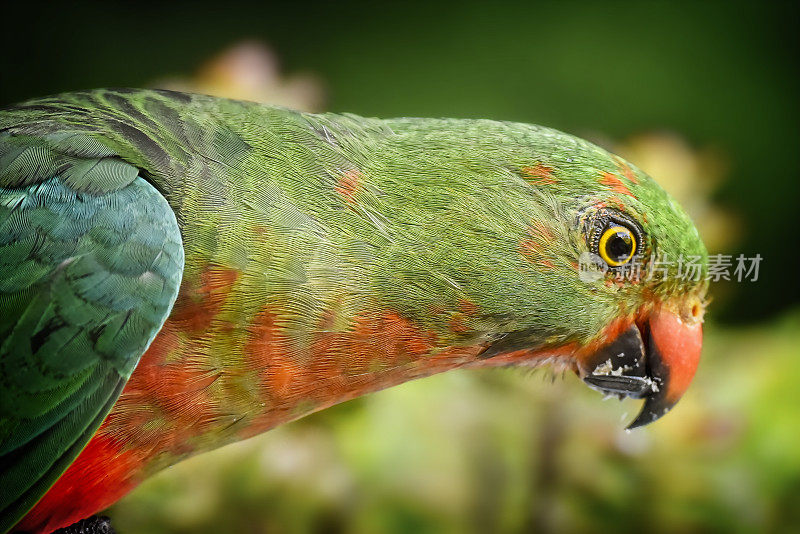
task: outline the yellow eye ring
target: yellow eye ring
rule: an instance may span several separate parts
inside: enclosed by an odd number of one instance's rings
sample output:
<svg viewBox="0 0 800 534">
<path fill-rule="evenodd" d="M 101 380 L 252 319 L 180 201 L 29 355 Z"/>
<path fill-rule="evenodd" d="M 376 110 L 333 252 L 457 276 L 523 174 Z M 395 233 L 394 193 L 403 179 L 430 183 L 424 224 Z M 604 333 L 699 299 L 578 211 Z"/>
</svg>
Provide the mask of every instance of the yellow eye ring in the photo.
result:
<svg viewBox="0 0 800 534">
<path fill-rule="evenodd" d="M 636 239 L 632 231 L 623 226 L 613 226 L 606 229 L 599 240 L 598 251 L 602 259 L 611 267 L 617 267 L 628 263 L 634 255 L 637 249 Z"/>
</svg>

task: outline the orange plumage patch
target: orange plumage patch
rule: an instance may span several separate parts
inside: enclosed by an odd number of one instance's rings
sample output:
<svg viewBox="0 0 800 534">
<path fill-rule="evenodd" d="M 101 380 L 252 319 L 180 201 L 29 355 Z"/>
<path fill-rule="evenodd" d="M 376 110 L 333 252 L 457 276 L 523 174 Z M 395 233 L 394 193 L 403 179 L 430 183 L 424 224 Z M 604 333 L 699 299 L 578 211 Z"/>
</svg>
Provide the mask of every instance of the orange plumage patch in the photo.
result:
<svg viewBox="0 0 800 534">
<path fill-rule="evenodd" d="M 188 332 L 204 331 L 209 328 L 214 318 L 219 314 L 221 307 L 239 276 L 239 271 L 217 265 L 210 265 L 201 275 L 199 285 L 189 280 L 184 280 L 177 300 L 169 319 L 181 329 Z"/>
<path fill-rule="evenodd" d="M 341 175 L 335 188 L 336 192 L 344 198 L 349 203 L 355 203 L 355 195 L 362 178 L 360 171 L 354 170 L 350 170 Z"/>
<path fill-rule="evenodd" d="M 615 196 L 608 199 L 608 203 L 607 204 L 608 206 L 612 206 L 622 211 L 626 210 L 625 209 L 625 205 L 620 198 Z"/>
<path fill-rule="evenodd" d="M 124 390 L 118 402 L 118 407 L 108 418 L 109 423 L 133 425 L 138 417 L 145 419 L 151 418 L 154 412 L 163 418 L 164 427 L 151 434 L 145 430 L 133 434 L 138 446 L 179 454 L 192 452 L 189 443 L 190 438 L 206 431 L 219 416 L 213 397 L 208 389 L 219 377 L 219 372 L 209 368 L 204 358 L 198 356 L 203 350 L 201 346 L 193 347 L 198 341 L 186 342 L 178 358 L 171 357 L 174 350 L 178 348 L 178 337 L 174 325 L 168 322 L 164 326 L 140 362 Z M 147 412 L 139 414 L 143 406 Z"/>
<path fill-rule="evenodd" d="M 302 373 L 302 369 L 285 359 L 284 354 L 288 346 L 288 341 L 276 323 L 276 315 L 266 308 L 256 315 L 253 322 L 248 328 L 248 337 L 243 349 L 249 360 L 249 364 L 254 368 L 259 376 L 261 388 L 270 399 L 271 403 L 290 396 L 289 389 L 295 377 Z"/>
<path fill-rule="evenodd" d="M 462 334 L 469 331 L 469 327 L 467 326 L 464 315 L 459 313 L 454 313 L 451 317 L 449 321 L 449 326 L 451 331 L 458 334 Z"/>
<path fill-rule="evenodd" d="M 629 196 L 635 198 L 635 197 L 624 183 L 615 175 L 611 173 L 607 172 L 603 172 L 601 178 L 599 179 L 599 183 L 608 187 L 613 191 L 620 194 L 624 194 Z"/>
<path fill-rule="evenodd" d="M 539 221 L 535 221 L 528 229 L 528 237 L 522 240 L 519 247 L 519 253 L 529 261 L 546 267 L 553 268 L 553 263 L 547 259 L 551 256 L 548 252 L 548 248 L 554 237 L 551 229 L 543 223 Z"/>
<path fill-rule="evenodd" d="M 456 313 L 452 313 L 449 322 L 450 330 L 456 333 L 464 333 L 470 330 L 466 322 L 467 319 L 476 315 L 478 311 L 477 305 L 473 302 L 467 299 L 459 299 Z"/>
<path fill-rule="evenodd" d="M 403 370 L 430 352 L 435 345 L 435 336 L 425 332 L 394 312 L 359 315 L 350 329 L 343 331 L 331 330 L 332 318 L 331 313 L 324 314 L 308 353 L 294 349 L 277 322 L 277 315 L 266 309 L 259 313 L 253 325 L 248 328 L 250 333 L 244 349 L 250 363 L 258 373 L 266 406 L 265 413 L 256 417 L 246 434 L 252 435 L 293 418 L 297 406 L 328 406 L 402 381 Z"/>
<path fill-rule="evenodd" d="M 472 316 L 476 315 L 478 311 L 478 307 L 475 303 L 470 300 L 462 298 L 458 302 L 458 307 L 459 311 L 468 316 Z"/>
<path fill-rule="evenodd" d="M 558 179 L 553 176 L 553 168 L 537 163 L 536 165 L 522 168 L 521 170 L 524 178 L 529 180 L 536 185 L 554 185 L 558 183 Z"/>
</svg>

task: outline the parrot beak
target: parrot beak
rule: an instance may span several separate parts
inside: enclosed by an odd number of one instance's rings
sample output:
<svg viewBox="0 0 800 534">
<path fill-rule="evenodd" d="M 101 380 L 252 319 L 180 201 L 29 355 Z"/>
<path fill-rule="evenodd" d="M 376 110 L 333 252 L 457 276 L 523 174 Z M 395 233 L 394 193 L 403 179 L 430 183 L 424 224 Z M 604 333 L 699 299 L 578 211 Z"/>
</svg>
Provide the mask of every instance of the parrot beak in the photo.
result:
<svg viewBox="0 0 800 534">
<path fill-rule="evenodd" d="M 702 343 L 702 309 L 696 305 L 692 309 L 692 313 L 680 314 L 663 306 L 655 309 L 645 321 L 632 325 L 621 333 L 616 339 L 585 358 L 579 366 L 579 373 L 589 386 L 609 395 L 646 399 L 641 412 L 629 425 L 628 429 L 646 425 L 665 415 L 678 401 L 688 388 L 698 366 Z"/>
</svg>

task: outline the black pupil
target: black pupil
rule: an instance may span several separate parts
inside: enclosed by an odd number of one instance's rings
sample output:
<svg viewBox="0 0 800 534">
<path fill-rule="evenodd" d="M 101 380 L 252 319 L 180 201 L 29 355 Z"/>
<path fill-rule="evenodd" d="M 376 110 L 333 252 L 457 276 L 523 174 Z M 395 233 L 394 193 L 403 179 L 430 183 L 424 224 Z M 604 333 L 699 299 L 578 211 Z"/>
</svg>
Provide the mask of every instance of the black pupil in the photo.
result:
<svg viewBox="0 0 800 534">
<path fill-rule="evenodd" d="M 627 258 L 632 253 L 633 243 L 630 234 L 622 232 L 617 232 L 607 241 L 606 250 L 609 257 L 616 261 L 623 260 Z"/>
</svg>

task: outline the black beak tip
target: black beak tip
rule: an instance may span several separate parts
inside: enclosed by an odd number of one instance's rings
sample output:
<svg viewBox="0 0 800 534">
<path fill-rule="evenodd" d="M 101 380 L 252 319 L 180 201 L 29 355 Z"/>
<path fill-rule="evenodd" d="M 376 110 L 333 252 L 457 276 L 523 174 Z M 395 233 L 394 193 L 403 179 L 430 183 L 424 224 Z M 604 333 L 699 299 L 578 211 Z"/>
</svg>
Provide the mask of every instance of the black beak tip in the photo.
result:
<svg viewBox="0 0 800 534">
<path fill-rule="evenodd" d="M 645 401 L 640 412 L 637 416 L 625 429 L 630 430 L 648 425 L 662 417 L 672 408 L 673 404 L 668 403 L 661 392 L 654 392 Z"/>
<path fill-rule="evenodd" d="M 639 414 L 626 428 L 626 430 L 634 430 L 632 429 L 643 427 L 653 422 L 658 419 L 658 415 L 648 411 L 642 410 Z"/>
</svg>

